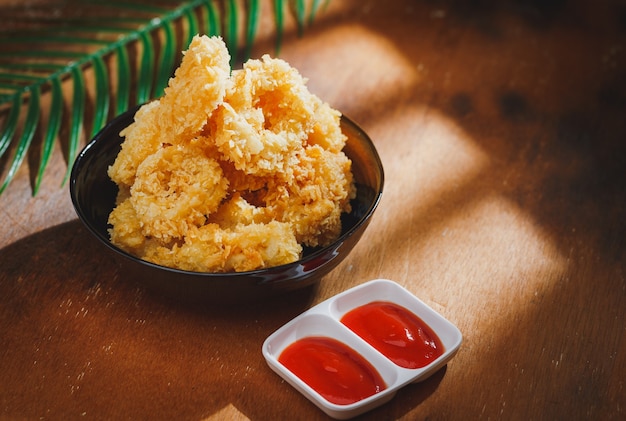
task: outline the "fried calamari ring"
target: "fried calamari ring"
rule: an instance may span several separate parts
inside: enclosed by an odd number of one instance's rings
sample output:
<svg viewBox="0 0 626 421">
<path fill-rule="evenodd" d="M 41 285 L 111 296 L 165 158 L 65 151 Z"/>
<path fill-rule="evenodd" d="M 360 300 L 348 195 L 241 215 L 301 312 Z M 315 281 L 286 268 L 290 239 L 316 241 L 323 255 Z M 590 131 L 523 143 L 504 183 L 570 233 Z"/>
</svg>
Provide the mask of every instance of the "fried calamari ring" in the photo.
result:
<svg viewBox="0 0 626 421">
<path fill-rule="evenodd" d="M 239 272 L 252 270 L 260 268 L 276 266 L 293 262 L 299 259 L 303 247 L 297 241 L 289 223 L 273 221 L 265 224 L 257 224 L 239 225 L 233 230 L 228 232 L 223 242 L 230 249 L 225 264 L 225 270 Z"/>
<path fill-rule="evenodd" d="M 133 184 L 138 165 L 147 157 L 157 151 L 162 145 L 161 133 L 157 122 L 159 118 L 160 110 L 158 101 L 154 101 L 146 104 L 139 108 L 134 117 L 134 122 L 120 132 L 120 136 L 125 138 L 122 147 L 113 164 L 109 167 L 108 172 L 109 177 L 118 185 L 128 187 Z"/>
<path fill-rule="evenodd" d="M 226 249 L 223 245 L 222 239 L 224 232 L 217 224 L 207 224 L 200 227 L 190 227 L 182 245 L 175 244 L 171 247 L 167 247 L 158 245 L 146 248 L 143 258 L 154 263 L 170 267 L 178 268 L 184 270 L 203 272 L 223 272 L 226 253 Z"/>
<path fill-rule="evenodd" d="M 227 89 L 232 83 L 230 79 L 230 56 L 224 43 L 218 38 L 212 38 L 196 35 L 193 39 L 184 55 L 181 63 L 170 80 L 164 95 L 160 100 L 161 106 L 159 124 L 161 128 L 166 130 L 166 136 L 174 139 L 170 143 L 193 138 L 205 125 L 209 116 L 223 100 Z"/>
<path fill-rule="evenodd" d="M 326 103 L 317 103 L 315 112 L 314 125 L 307 139 L 308 145 L 318 145 L 331 152 L 339 152 L 344 148 L 347 138 L 341 131 L 340 122 L 341 113 L 333 109 Z"/>
<path fill-rule="evenodd" d="M 196 36 L 192 41 L 179 66 L 165 91 L 165 95 L 158 100 L 143 105 L 137 112 L 133 123 L 120 132 L 120 136 L 125 137 L 121 151 L 108 172 L 111 179 L 118 184 L 133 185 L 138 165 L 150 155 L 157 151 L 161 146 L 182 143 L 194 137 L 205 125 L 210 114 L 224 98 L 226 90 L 230 84 L 230 57 L 224 44 L 220 39 Z"/>
<path fill-rule="evenodd" d="M 282 174 L 288 177 L 290 173 L 290 166 L 294 153 L 300 150 L 313 128 L 316 108 L 322 102 L 306 89 L 305 82 L 299 73 L 282 60 L 269 58 L 266 54 L 261 60 L 248 60 L 242 70 L 232 72 L 233 85 L 227 90 L 224 101 L 216 112 L 216 129 L 215 144 L 225 158 L 234 164 L 236 168 L 246 173 L 260 176 Z"/>
<path fill-rule="evenodd" d="M 270 266 L 275 266 L 292 262 L 298 259 L 302 250 L 301 246 L 296 241 L 289 224 L 273 221 L 266 224 L 256 224 L 242 225 L 226 230 L 215 224 L 207 224 L 201 227 L 192 228 L 186 236 L 183 245 L 175 244 L 171 249 L 160 246 L 149 248 L 144 256 L 146 260 L 159 264 L 191 271 L 202 272 L 242 272 Z"/>
<path fill-rule="evenodd" d="M 298 242 L 312 247 L 326 245 L 335 239 L 341 231 L 341 213 L 350 211 L 350 200 L 356 196 L 351 169 L 351 162 L 343 152 L 335 153 L 324 149 L 317 145 L 305 148 L 304 153 L 300 154 L 298 164 L 293 166 L 295 174 L 294 182 L 281 188 L 271 188 L 265 198 L 265 205 L 268 211 L 281 221 L 290 221 L 295 232 Z"/>
<path fill-rule="evenodd" d="M 123 249 L 134 254 L 141 254 L 147 240 L 142 231 L 140 222 L 129 197 L 119 203 L 110 214 L 107 222 L 115 227 L 115 229 L 110 230 L 111 241 Z"/>
<path fill-rule="evenodd" d="M 141 224 L 143 235 L 155 238 L 164 243 L 184 237 L 191 226 L 201 226 L 207 221 L 205 216 L 217 210 L 221 201 L 227 196 L 228 180 L 224 177 L 219 163 L 213 159 L 204 155 L 200 149 L 192 147 L 170 146 L 161 149 L 148 157 L 138 166 L 136 180 L 130 190 L 131 194 L 130 200 Z"/>
</svg>

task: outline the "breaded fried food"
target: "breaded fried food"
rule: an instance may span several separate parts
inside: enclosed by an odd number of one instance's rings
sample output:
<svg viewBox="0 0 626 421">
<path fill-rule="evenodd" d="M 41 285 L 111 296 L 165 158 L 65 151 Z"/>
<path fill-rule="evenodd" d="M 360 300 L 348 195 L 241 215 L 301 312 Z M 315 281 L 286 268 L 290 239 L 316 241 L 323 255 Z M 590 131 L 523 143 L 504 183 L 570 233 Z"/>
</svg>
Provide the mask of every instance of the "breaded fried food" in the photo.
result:
<svg viewBox="0 0 626 421">
<path fill-rule="evenodd" d="M 198 147 L 176 145 L 162 148 L 148 157 L 138 166 L 135 181 L 130 189 L 130 201 L 138 217 L 142 222 L 142 232 L 147 236 L 166 243 L 186 236 L 189 228 L 206 224 L 206 216 L 216 211 L 227 195 L 228 181 L 224 176 L 219 163 L 214 159 L 207 156 Z"/>
<path fill-rule="evenodd" d="M 109 175 L 119 188 L 117 204 L 109 216 L 111 242 L 142 259 L 166 266 L 197 272 L 240 272 L 290 263 L 299 259 L 304 246 L 324 246 L 335 240 L 341 231 L 341 213 L 350 211 L 350 200 L 356 196 L 350 161 L 342 151 L 346 140 L 340 129 L 340 113 L 308 91 L 305 79 L 285 61 L 264 55 L 260 60 L 249 60 L 242 69 L 230 71 L 228 50 L 219 37 L 195 36 L 162 97 L 140 107 L 133 122 L 119 134 L 125 137 L 120 153 L 109 169 Z"/>
<path fill-rule="evenodd" d="M 173 78 L 171 78 L 163 96 L 158 100 L 142 106 L 135 115 L 135 122 L 122 131 L 120 135 L 126 137 L 121 150 L 108 175 L 117 183 L 129 186 L 133 184 L 138 165 L 164 145 L 174 145 L 192 140 L 206 124 L 208 117 L 222 101 L 227 88 L 231 85 L 230 75 L 229 55 L 221 39 L 204 37 L 195 39 L 184 54 L 182 61 Z"/>
</svg>

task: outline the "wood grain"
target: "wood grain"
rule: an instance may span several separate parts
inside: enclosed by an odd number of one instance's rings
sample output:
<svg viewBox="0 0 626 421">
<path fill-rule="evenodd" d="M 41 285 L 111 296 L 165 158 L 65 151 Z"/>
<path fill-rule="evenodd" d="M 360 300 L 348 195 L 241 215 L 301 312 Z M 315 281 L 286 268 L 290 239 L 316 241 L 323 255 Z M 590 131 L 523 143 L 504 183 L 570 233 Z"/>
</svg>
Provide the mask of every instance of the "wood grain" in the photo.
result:
<svg viewBox="0 0 626 421">
<path fill-rule="evenodd" d="M 464 334 L 464 344 L 448 366 L 424 382 L 407 386 L 389 403 L 365 415 L 361 419 L 623 419 L 626 414 L 626 247 L 626 176 L 626 7 L 618 2 L 574 2 L 357 0 L 332 3 L 301 39 L 289 33 L 281 55 L 309 79 L 309 89 L 359 123 L 375 141 L 386 170 L 385 196 L 368 230 L 349 258 L 315 287 L 272 302 L 227 310 L 187 306 L 152 296 L 126 279 L 75 218 L 66 188 L 58 188 L 66 167 L 59 150 L 39 196 L 31 199 L 28 168 L 24 168 L 0 200 L 3 229 L 0 238 L 0 419 L 326 419 L 321 412 L 267 368 L 260 352 L 262 341 L 275 329 L 310 306 L 363 281 L 381 277 L 398 281 L 457 325 Z M 254 55 L 271 50 L 273 40 L 261 38 Z"/>
</svg>

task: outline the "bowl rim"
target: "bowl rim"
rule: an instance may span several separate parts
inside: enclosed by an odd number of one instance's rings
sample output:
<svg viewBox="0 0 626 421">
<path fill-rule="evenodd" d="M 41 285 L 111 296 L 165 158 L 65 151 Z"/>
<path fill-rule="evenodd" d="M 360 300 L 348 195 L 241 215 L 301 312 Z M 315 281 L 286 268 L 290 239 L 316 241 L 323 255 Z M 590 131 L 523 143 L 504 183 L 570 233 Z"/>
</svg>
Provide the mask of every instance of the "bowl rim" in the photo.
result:
<svg viewBox="0 0 626 421">
<path fill-rule="evenodd" d="M 235 278 L 245 276 L 253 277 L 265 274 L 269 271 L 279 272 L 290 267 L 296 267 L 315 260 L 319 257 L 326 254 L 330 250 L 338 248 L 361 227 L 364 223 L 368 222 L 381 201 L 384 184 L 384 169 L 379 155 L 374 143 L 367 133 L 356 123 L 351 119 L 342 114 L 340 118 L 341 125 L 347 124 L 365 141 L 378 169 L 379 184 L 374 190 L 375 196 L 362 216 L 358 218 L 353 225 L 330 244 L 313 251 L 294 262 L 247 271 L 237 272 L 206 272 L 190 271 L 158 264 L 139 258 L 116 246 L 95 227 L 78 199 L 76 189 L 76 180 L 91 150 L 100 142 L 104 141 L 109 131 L 123 120 L 132 118 L 143 104 L 139 104 L 118 115 L 109 121 L 83 148 L 75 159 L 71 170 L 69 187 L 72 204 L 79 218 L 92 234 L 102 243 L 118 255 L 137 263 L 155 269 L 167 271 L 175 275 L 200 276 L 210 278 Z"/>
</svg>

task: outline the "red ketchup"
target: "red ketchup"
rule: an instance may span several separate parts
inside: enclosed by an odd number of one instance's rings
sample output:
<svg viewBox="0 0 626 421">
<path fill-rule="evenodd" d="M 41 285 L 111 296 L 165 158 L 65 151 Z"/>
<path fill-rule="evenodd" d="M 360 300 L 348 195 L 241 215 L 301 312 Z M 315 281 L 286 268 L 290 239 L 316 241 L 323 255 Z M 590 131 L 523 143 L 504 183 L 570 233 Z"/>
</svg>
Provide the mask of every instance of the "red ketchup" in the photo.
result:
<svg viewBox="0 0 626 421">
<path fill-rule="evenodd" d="M 331 403 L 342 405 L 354 403 L 384 390 L 386 386 L 383 379 L 374 367 L 359 354 L 351 348 L 335 339 L 324 337 L 305 337 L 289 345 L 280 355 L 278 361 Z"/>
<path fill-rule="evenodd" d="M 382 301 L 375 301 L 356 308 L 348 312 L 341 318 L 341 322 L 376 349 L 400 367 L 412 369 L 424 367 L 443 354 L 444 348 L 440 340 L 430 327 L 414 314 L 405 308 L 390 302 Z"/>
</svg>

